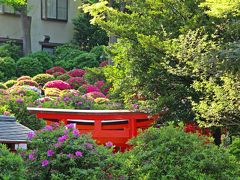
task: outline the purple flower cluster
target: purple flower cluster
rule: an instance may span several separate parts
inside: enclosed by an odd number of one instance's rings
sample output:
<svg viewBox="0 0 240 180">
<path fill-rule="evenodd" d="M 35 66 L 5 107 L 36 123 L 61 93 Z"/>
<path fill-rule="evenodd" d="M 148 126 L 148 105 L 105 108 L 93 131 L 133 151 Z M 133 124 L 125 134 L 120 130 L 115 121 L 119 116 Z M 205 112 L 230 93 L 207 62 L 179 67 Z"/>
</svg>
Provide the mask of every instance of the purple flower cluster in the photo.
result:
<svg viewBox="0 0 240 180">
<path fill-rule="evenodd" d="M 80 133 L 78 129 L 74 129 L 72 132 L 73 135 L 77 137 L 81 136 L 80 135 Z"/>
<path fill-rule="evenodd" d="M 58 138 L 58 142 L 63 142 L 69 137 L 66 135 L 64 135 Z"/>
<path fill-rule="evenodd" d="M 29 137 L 27 138 L 31 140 L 35 135 L 35 133 L 33 132 L 29 132 L 27 136 Z"/>
</svg>

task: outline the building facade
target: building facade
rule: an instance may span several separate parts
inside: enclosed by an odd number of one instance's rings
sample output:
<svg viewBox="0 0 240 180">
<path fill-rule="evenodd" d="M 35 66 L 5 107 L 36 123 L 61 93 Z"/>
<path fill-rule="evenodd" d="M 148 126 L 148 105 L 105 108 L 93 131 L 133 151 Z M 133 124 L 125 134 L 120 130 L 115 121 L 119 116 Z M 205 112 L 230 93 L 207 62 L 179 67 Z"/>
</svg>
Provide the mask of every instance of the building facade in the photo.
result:
<svg viewBox="0 0 240 180">
<path fill-rule="evenodd" d="M 73 38 L 74 28 L 72 20 L 77 15 L 78 11 L 79 1 L 69 0 L 28 0 L 28 16 L 31 17 L 31 38 L 32 52 L 40 51 L 43 50 L 51 52 L 55 46 L 61 44 L 70 42 Z M 4 41 L 14 40 L 21 44 L 22 40 L 22 27 L 19 14 L 12 9 L 12 8 L 5 5 L 0 5 L 0 42 L 6 42 Z"/>
</svg>

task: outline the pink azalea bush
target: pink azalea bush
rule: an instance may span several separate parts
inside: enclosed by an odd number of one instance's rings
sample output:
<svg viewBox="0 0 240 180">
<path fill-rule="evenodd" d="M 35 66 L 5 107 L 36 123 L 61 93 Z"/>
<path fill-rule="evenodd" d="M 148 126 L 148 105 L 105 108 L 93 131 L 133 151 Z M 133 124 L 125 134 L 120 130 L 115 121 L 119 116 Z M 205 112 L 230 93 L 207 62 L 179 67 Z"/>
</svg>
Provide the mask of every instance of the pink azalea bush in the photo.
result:
<svg viewBox="0 0 240 180">
<path fill-rule="evenodd" d="M 81 69 L 75 69 L 68 72 L 68 74 L 72 77 L 83 77 L 86 72 L 85 70 Z"/>
<path fill-rule="evenodd" d="M 96 86 L 92 85 L 88 85 L 86 88 L 86 92 L 88 93 L 93 92 L 101 92 L 101 90 Z"/>
<path fill-rule="evenodd" d="M 82 97 L 87 97 L 89 99 L 103 98 L 107 98 L 106 97 L 103 93 L 94 91 L 94 92 L 87 93 Z"/>
<path fill-rule="evenodd" d="M 81 77 L 71 77 L 71 78 L 66 81 L 71 85 L 71 86 L 73 89 L 77 89 L 83 85 L 84 84 L 86 84 L 86 81 Z"/>
<path fill-rule="evenodd" d="M 21 86 L 26 85 L 38 87 L 38 83 L 36 81 L 32 80 L 24 79 L 26 80 L 21 80 L 17 81 L 16 87 L 17 86 Z"/>
<path fill-rule="evenodd" d="M 59 126 L 56 122 L 56 124 L 46 126 L 43 130 L 33 133 L 29 134 L 30 141 L 29 144 L 29 150 L 21 154 L 26 163 L 27 173 L 28 179 L 51 179 L 54 177 L 58 179 L 108 179 L 111 174 L 111 167 L 114 165 L 112 152 L 112 148 L 102 146 L 98 146 L 92 138 L 88 135 L 83 134 L 77 129 L 75 129 L 73 125 L 63 126 Z"/>
<path fill-rule="evenodd" d="M 58 88 L 60 90 L 71 89 L 71 88 L 70 84 L 61 80 L 55 80 L 53 81 L 49 81 L 49 82 L 45 84 L 44 88 Z"/>
</svg>

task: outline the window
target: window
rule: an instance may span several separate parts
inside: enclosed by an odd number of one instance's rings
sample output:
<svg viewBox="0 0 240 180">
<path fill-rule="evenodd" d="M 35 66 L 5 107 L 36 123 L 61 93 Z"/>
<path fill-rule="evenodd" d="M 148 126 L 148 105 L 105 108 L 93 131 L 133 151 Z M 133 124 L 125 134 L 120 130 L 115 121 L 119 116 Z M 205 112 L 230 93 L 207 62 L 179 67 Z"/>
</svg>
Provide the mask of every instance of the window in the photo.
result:
<svg viewBox="0 0 240 180">
<path fill-rule="evenodd" d="M 41 0 L 41 13 L 42 19 L 48 20 L 52 20 L 67 21 L 68 17 L 68 0 Z"/>
</svg>

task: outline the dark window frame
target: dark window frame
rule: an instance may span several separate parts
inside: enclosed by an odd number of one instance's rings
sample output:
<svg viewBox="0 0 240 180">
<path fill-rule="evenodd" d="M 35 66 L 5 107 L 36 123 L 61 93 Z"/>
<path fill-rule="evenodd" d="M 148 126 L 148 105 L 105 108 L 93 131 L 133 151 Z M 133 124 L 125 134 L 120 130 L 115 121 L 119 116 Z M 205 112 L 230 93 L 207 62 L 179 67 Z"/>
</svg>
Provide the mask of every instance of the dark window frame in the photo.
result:
<svg viewBox="0 0 240 180">
<path fill-rule="evenodd" d="M 69 14 L 68 7 L 68 2 L 70 1 L 66 0 L 66 19 L 58 19 L 58 1 L 60 0 L 56 0 L 56 18 L 51 18 L 47 17 L 47 9 L 46 5 L 44 10 L 46 17 L 43 16 L 43 3 L 47 4 L 47 1 L 49 0 L 41 0 L 41 19 L 44 20 L 53 21 L 68 22 L 68 12 Z"/>
</svg>

